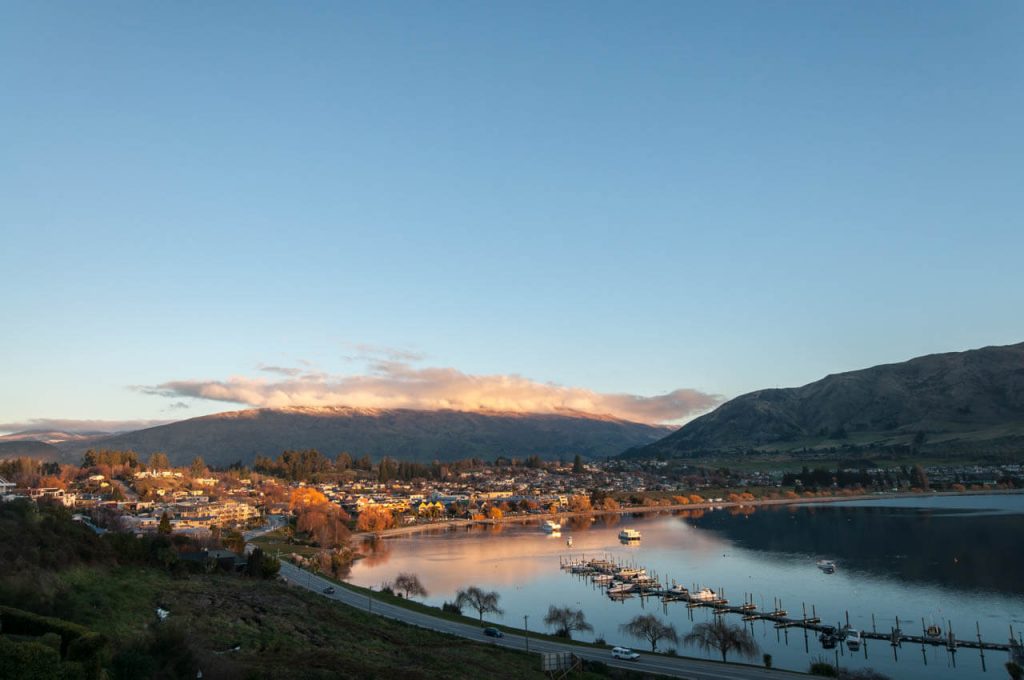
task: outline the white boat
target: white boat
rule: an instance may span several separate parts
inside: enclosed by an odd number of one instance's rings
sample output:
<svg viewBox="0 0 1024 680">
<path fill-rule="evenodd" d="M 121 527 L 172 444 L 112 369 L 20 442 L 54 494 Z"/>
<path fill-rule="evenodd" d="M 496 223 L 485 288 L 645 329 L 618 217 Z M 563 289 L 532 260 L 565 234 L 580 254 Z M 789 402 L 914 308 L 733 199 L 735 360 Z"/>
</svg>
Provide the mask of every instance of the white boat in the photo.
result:
<svg viewBox="0 0 1024 680">
<path fill-rule="evenodd" d="M 646 576 L 646 569 L 642 568 L 623 568 L 614 575 L 621 580 L 631 580 Z"/>
<path fill-rule="evenodd" d="M 610 595 L 624 594 L 632 592 L 636 587 L 630 583 L 614 583 L 608 588 L 607 593 Z"/>
<path fill-rule="evenodd" d="M 689 598 L 691 601 L 702 602 L 709 602 L 718 599 L 717 593 L 709 588 L 703 588 L 695 592 L 689 594 Z"/>
<path fill-rule="evenodd" d="M 626 528 L 621 531 L 618 535 L 619 539 L 623 541 L 640 541 L 642 537 L 641 533 L 634 529 Z"/>
<path fill-rule="evenodd" d="M 541 527 L 545 532 L 550 533 L 559 532 L 562 527 L 560 523 L 552 520 L 546 520 Z"/>
<path fill-rule="evenodd" d="M 689 590 L 684 586 L 680 584 L 673 584 L 667 591 L 667 593 L 678 596 L 684 596 L 689 595 Z"/>
<path fill-rule="evenodd" d="M 592 576 L 592 582 L 599 584 L 610 584 L 613 580 L 613 576 L 609 574 L 596 574 Z"/>
<path fill-rule="evenodd" d="M 845 633 L 846 644 L 849 650 L 854 652 L 859 651 L 861 644 L 861 635 L 859 631 L 854 629 L 847 629 Z"/>
<path fill-rule="evenodd" d="M 836 569 L 835 561 L 830 560 L 819 560 L 816 564 L 817 567 L 825 573 L 830 574 L 835 573 Z"/>
<path fill-rule="evenodd" d="M 569 536 L 566 541 L 566 545 L 570 547 L 573 545 L 573 540 L 572 536 Z"/>
</svg>

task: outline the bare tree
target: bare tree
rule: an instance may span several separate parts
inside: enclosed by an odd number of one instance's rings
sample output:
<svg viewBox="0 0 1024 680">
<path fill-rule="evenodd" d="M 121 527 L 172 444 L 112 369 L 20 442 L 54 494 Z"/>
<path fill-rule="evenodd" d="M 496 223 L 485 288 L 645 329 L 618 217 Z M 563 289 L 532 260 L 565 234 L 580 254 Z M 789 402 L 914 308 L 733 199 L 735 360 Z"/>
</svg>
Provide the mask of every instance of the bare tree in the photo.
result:
<svg viewBox="0 0 1024 680">
<path fill-rule="evenodd" d="M 676 643 L 679 641 L 678 633 L 673 625 L 664 623 L 656 615 L 637 615 L 627 623 L 619 626 L 620 630 L 630 636 L 640 639 L 645 639 L 650 643 L 652 652 L 656 651 L 658 642 L 663 639 Z"/>
<path fill-rule="evenodd" d="M 744 627 L 727 624 L 719 618 L 712 623 L 698 623 L 683 639 L 684 644 L 696 646 L 703 651 L 709 652 L 713 649 L 721 653 L 723 662 L 727 661 L 727 653 L 734 650 L 743 656 L 750 658 L 755 657 L 759 650 L 757 643 Z"/>
<path fill-rule="evenodd" d="M 406 600 L 412 595 L 415 595 L 424 597 L 428 595 L 427 591 L 420 581 L 417 575 L 412 573 L 402 572 L 396 578 L 394 584 L 394 588 L 405 593 Z"/>
<path fill-rule="evenodd" d="M 572 631 L 593 631 L 593 626 L 586 622 L 585 617 L 582 611 L 573 609 L 569 607 L 558 607 L 551 605 L 546 616 L 544 618 L 545 625 L 556 628 L 555 635 L 562 637 L 572 638 Z"/>
<path fill-rule="evenodd" d="M 481 624 L 482 622 L 484 613 L 494 613 L 500 615 L 504 613 L 502 609 L 498 607 L 499 593 L 493 591 L 486 592 L 476 586 L 471 586 L 463 590 L 459 590 L 456 596 L 455 605 L 461 609 L 463 607 L 467 605 L 478 611 Z"/>
</svg>

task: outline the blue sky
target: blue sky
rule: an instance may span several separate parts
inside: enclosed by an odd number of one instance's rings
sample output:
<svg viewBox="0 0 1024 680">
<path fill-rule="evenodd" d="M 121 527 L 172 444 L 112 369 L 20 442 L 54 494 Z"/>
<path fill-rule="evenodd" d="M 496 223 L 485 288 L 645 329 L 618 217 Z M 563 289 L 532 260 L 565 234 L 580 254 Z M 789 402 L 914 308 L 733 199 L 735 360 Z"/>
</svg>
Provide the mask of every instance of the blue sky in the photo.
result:
<svg viewBox="0 0 1024 680">
<path fill-rule="evenodd" d="M 1024 136 L 1019 133 L 1024 100 L 1024 5 L 1018 2 L 254 3 L 7 2 L 0 12 L 0 425 L 39 419 L 162 419 L 188 417 L 248 405 L 276 405 L 267 393 L 355 395 L 363 387 L 389 394 L 429 381 L 423 404 L 482 383 L 491 400 L 512 375 L 511 409 L 528 395 L 592 395 L 611 411 L 629 394 L 653 398 L 680 390 L 729 397 L 761 387 L 800 385 L 828 374 L 921 354 L 1024 341 Z M 243 402 L 207 398 L 223 386 L 232 400 L 241 384 L 259 393 Z M 683 399 L 682 411 L 707 405 Z"/>
</svg>

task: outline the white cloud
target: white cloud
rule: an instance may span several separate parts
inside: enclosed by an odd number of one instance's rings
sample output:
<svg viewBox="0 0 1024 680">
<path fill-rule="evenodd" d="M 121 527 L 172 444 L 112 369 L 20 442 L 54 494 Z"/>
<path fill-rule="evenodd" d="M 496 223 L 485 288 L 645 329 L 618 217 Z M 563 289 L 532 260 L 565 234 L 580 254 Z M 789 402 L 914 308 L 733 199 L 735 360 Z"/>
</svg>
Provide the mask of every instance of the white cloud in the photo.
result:
<svg viewBox="0 0 1024 680">
<path fill-rule="evenodd" d="M 223 380 L 180 380 L 136 388 L 145 393 L 172 398 L 198 398 L 260 407 L 345 406 L 364 408 L 405 408 L 431 410 L 441 409 L 546 413 L 573 411 L 612 416 L 637 422 L 658 423 L 679 422 L 719 404 L 722 397 L 690 389 L 678 389 L 666 394 L 650 396 L 598 392 L 584 388 L 537 382 L 517 375 L 470 375 L 453 368 L 416 368 L 392 356 L 374 362 L 366 375 L 339 376 L 311 371 L 274 370 L 282 379 L 255 378 L 236 376 Z"/>
<path fill-rule="evenodd" d="M 37 418 L 21 421 L 0 423 L 0 433 L 10 433 L 31 431 L 36 432 L 64 432 L 77 434 L 92 433 L 104 433 L 130 431 L 164 424 L 174 421 L 164 420 L 95 420 L 44 418 Z"/>
</svg>

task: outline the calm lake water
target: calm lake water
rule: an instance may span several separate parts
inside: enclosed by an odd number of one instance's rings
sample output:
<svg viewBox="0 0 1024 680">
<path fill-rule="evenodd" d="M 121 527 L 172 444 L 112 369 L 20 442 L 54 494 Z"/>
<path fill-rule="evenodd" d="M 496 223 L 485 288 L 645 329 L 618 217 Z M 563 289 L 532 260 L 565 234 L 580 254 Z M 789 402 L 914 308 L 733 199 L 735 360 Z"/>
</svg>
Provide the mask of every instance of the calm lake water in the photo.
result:
<svg viewBox="0 0 1024 680">
<path fill-rule="evenodd" d="M 354 565 L 349 581 L 376 588 L 404 571 L 417 573 L 430 593 L 425 602 L 436 605 L 453 598 L 457 590 L 473 584 L 500 593 L 504 615 L 492 619 L 519 628 L 528 614 L 530 630 L 544 630 L 542 619 L 550 604 L 581 608 L 595 631 L 576 636 L 644 649 L 644 643 L 621 634 L 618 626 L 639 613 L 655 613 L 675 626 L 682 637 L 697 622 L 713 620 L 709 609 L 688 610 L 682 602 L 663 604 L 655 598 L 613 601 L 588 580 L 559 569 L 560 558 L 608 556 L 642 566 L 663 580 L 722 589 L 731 603 L 741 603 L 747 593 L 761 609 L 771 609 L 777 599 L 792 616 L 800 617 L 803 605 L 827 623 L 849 622 L 860 630 L 888 632 L 898 617 L 906 634 L 921 634 L 922 623 L 953 629 L 958 639 L 976 639 L 976 625 L 986 641 L 1006 643 L 1010 627 L 1024 632 L 1024 494 L 891 499 L 747 510 L 613 516 L 568 521 L 559 537 L 544 534 L 536 523 L 435 531 L 383 540 L 364 547 L 368 556 Z M 841 648 L 839 664 L 848 667 L 872 667 L 895 678 L 1005 678 L 1006 652 L 987 652 L 984 670 L 977 650 L 961 649 L 954 657 L 943 648 L 904 643 L 895 653 L 886 641 L 868 641 L 859 654 Z M 797 629 L 777 631 L 770 623 L 748 623 L 763 652 L 772 654 L 775 666 L 803 671 L 819 657 L 836 663 L 835 651 L 822 649 L 814 634 Z M 616 537 L 623 527 L 637 528 L 644 537 L 638 545 L 623 546 Z M 835 559 L 839 570 L 829 576 L 815 567 L 816 559 Z M 692 657 L 701 655 L 697 649 L 662 643 Z M 728 622 L 742 623 L 738 615 L 726 615 Z"/>
</svg>

